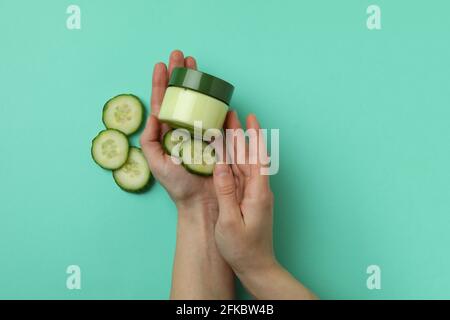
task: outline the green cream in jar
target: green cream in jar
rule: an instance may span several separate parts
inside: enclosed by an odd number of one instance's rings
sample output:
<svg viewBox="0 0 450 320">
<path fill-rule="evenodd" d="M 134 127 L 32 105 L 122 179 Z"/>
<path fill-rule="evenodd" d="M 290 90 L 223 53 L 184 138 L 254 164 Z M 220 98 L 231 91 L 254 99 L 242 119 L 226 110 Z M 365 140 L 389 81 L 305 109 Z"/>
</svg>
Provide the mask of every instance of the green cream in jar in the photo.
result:
<svg viewBox="0 0 450 320">
<path fill-rule="evenodd" d="M 177 128 L 185 128 L 191 131 L 194 131 L 194 124 L 201 124 L 203 130 L 212 129 L 221 129 L 223 125 L 234 89 L 233 85 L 223 80 L 208 74 L 188 68 L 175 68 L 172 72 L 167 90 L 166 90 L 159 114 L 160 121 L 167 123 L 172 127 Z"/>
</svg>

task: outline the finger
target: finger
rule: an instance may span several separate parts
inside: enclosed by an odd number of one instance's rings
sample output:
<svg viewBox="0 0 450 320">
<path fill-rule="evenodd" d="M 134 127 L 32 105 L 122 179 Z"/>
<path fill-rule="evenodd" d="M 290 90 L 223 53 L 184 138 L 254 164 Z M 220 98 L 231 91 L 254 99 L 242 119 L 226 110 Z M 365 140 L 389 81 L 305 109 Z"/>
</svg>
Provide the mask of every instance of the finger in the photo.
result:
<svg viewBox="0 0 450 320">
<path fill-rule="evenodd" d="M 190 56 L 185 58 L 184 63 L 185 67 L 188 68 L 192 69 L 197 70 L 197 63 L 194 57 L 193 57 Z"/>
<path fill-rule="evenodd" d="M 168 68 L 169 78 L 174 68 L 180 67 L 184 67 L 184 56 L 182 51 L 178 50 L 174 50 L 171 54 L 169 60 L 169 70 Z"/>
<path fill-rule="evenodd" d="M 167 133 L 170 129 L 171 131 L 171 127 L 168 124 L 164 123 L 161 123 L 160 126 L 161 126 L 160 133 L 160 140 L 161 142 L 166 132 Z"/>
<path fill-rule="evenodd" d="M 160 124 L 158 120 L 155 115 L 150 115 L 147 121 L 146 126 L 144 130 L 141 135 L 140 142 L 142 149 L 150 167 L 151 171 L 156 172 L 160 171 L 165 160 L 165 154 L 163 149 L 159 141 L 161 128 Z"/>
<path fill-rule="evenodd" d="M 249 175 L 250 174 L 246 164 L 248 160 L 248 148 L 247 144 L 245 140 L 245 134 L 243 130 L 242 131 L 242 126 L 236 111 L 232 111 L 228 112 L 225 122 L 224 126 L 227 131 L 232 129 L 233 138 L 232 142 L 234 147 L 231 147 L 228 143 L 227 149 L 230 154 L 232 160 L 233 166 L 239 169 L 239 171 L 245 175 Z"/>
<path fill-rule="evenodd" d="M 256 159 L 256 164 L 250 164 L 251 178 L 257 178 L 260 184 L 259 187 L 263 188 L 268 187 L 268 179 L 267 175 L 262 175 L 260 170 L 263 164 L 267 164 L 268 157 L 267 152 L 266 146 L 263 137 L 261 132 L 260 134 L 260 125 L 255 115 L 251 114 L 247 117 L 246 124 L 247 130 L 254 130 L 256 134 L 252 135 L 257 139 L 252 143 L 255 143 L 256 148 L 249 148 L 250 158 Z"/>
<path fill-rule="evenodd" d="M 264 140 L 264 136 L 262 134 L 259 122 L 254 114 L 251 114 L 247 117 L 246 124 L 247 129 L 250 129 L 255 131 L 257 139 L 257 150 L 252 150 L 252 152 L 258 152 L 257 157 L 257 161 L 258 165 L 268 164 L 267 163 L 267 157 L 268 157 L 266 145 Z"/>
<path fill-rule="evenodd" d="M 239 167 L 236 163 L 236 150 L 237 148 L 236 143 L 236 139 L 234 139 L 234 146 L 233 150 L 229 150 L 229 146 L 227 146 L 224 140 L 225 146 L 222 150 L 226 150 L 228 155 L 230 152 L 234 152 L 234 156 L 233 161 L 230 165 L 232 171 L 236 181 L 237 190 L 236 194 L 239 195 L 243 195 L 243 185 L 244 187 L 243 179 L 243 175 Z M 230 130 L 242 129 L 242 127 L 238 117 L 236 111 L 228 111 L 224 124 L 224 128 Z M 237 200 L 239 204 L 241 200 L 240 197 L 238 196 Z M 224 158 L 221 159 L 224 161 Z"/>
<path fill-rule="evenodd" d="M 219 163 L 215 165 L 213 177 L 215 189 L 219 207 L 219 220 L 223 223 L 232 224 L 236 224 L 242 222 L 242 218 L 240 209 L 236 197 L 236 189 L 234 177 L 228 165 L 223 163 Z"/>
<path fill-rule="evenodd" d="M 260 128 L 260 125 L 258 119 L 257 121 L 256 115 L 252 114 L 249 114 L 246 120 L 246 124 L 247 128 L 251 128 L 257 130 L 261 129 Z"/>
<path fill-rule="evenodd" d="M 235 164 L 231 164 L 230 166 L 235 179 L 236 191 L 236 197 L 237 201 L 240 205 L 244 192 L 245 181 L 245 177 L 242 173 L 238 166 Z"/>
<path fill-rule="evenodd" d="M 234 154 L 232 156 L 233 161 L 231 165 L 232 173 L 233 171 L 234 176 L 238 178 L 240 183 L 239 186 L 237 194 L 242 194 L 242 190 L 241 190 L 243 186 L 242 179 L 242 172 L 236 162 L 237 156 L 237 145 L 236 141 L 237 139 L 235 137 L 234 142 L 234 146 L 233 150 L 228 150 L 228 152 L 233 152 Z M 225 122 L 224 128 L 232 130 L 242 129 L 242 127 L 236 111 L 228 111 L 227 116 Z"/>
<path fill-rule="evenodd" d="M 158 116 L 160 109 L 167 86 L 168 80 L 167 66 L 161 62 L 155 65 L 153 73 L 152 82 L 151 105 L 151 113 Z"/>
<path fill-rule="evenodd" d="M 237 112 L 233 110 L 228 112 L 224 123 L 224 128 L 227 130 L 232 130 L 233 135 L 233 137 L 236 132 L 234 131 L 237 130 L 242 129 L 242 128 L 241 124 L 237 115 Z M 228 151 L 233 153 L 232 156 L 234 160 L 236 158 L 237 150 L 237 145 L 236 140 L 238 140 L 236 136 L 233 139 L 233 146 L 234 146 L 233 150 L 228 150 Z M 235 161 L 232 162 L 235 163 Z"/>
<path fill-rule="evenodd" d="M 233 150 L 229 144 L 229 141 L 227 141 L 225 133 L 229 134 L 230 130 L 235 130 L 233 129 L 237 127 L 237 125 L 235 121 L 235 111 L 228 111 L 226 115 L 226 117 L 224 121 L 223 129 L 225 129 L 224 135 L 222 137 L 222 149 L 220 149 L 224 152 L 217 154 L 219 156 L 220 160 L 221 161 L 229 163 L 227 160 L 229 156 L 230 156 L 234 157 L 234 153 Z M 235 161 L 230 162 L 234 164 Z M 233 146 L 234 144 L 234 138 L 233 140 Z M 227 158 L 224 157 L 226 156 Z"/>
<path fill-rule="evenodd" d="M 242 127 L 236 111 L 234 110 L 228 112 L 224 123 L 224 128 L 227 129 L 241 129 Z"/>
</svg>

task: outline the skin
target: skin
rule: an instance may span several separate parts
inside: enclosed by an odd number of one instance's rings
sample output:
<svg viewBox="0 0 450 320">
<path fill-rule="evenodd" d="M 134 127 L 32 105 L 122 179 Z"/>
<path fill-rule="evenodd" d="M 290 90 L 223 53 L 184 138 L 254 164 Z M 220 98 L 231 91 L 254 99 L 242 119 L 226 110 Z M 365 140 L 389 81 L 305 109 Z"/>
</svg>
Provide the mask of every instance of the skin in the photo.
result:
<svg viewBox="0 0 450 320">
<path fill-rule="evenodd" d="M 257 299 L 315 299 L 314 294 L 306 288 L 278 263 L 274 255 L 272 231 L 273 227 L 273 206 L 274 198 L 269 183 L 269 176 L 260 174 L 262 166 L 258 151 L 247 146 L 246 150 L 247 160 L 245 164 L 216 164 L 214 172 L 214 183 L 219 206 L 219 216 L 215 230 L 215 239 L 220 252 L 249 292 Z M 226 128 L 240 129 L 241 125 L 235 112 L 231 112 L 226 119 Z M 246 125 L 247 129 L 260 130 L 260 126 L 254 114 L 247 117 Z M 249 164 L 248 157 L 254 155 L 258 160 L 256 164 Z M 262 152 L 263 156 L 268 156 L 263 142 L 263 148 Z M 228 150 L 235 154 L 237 150 Z"/>
<path fill-rule="evenodd" d="M 174 202 L 178 211 L 177 234 L 172 280 L 171 299 L 234 299 L 234 277 L 232 271 L 218 251 L 214 238 L 214 227 L 218 217 L 218 206 L 212 177 L 200 177 L 187 172 L 182 166 L 174 164 L 170 158 L 163 150 L 161 143 L 162 136 L 169 128 L 165 125 L 160 123 L 157 118 L 171 72 L 176 67 L 197 68 L 196 60 L 192 57 L 185 57 L 181 51 L 175 50 L 170 55 L 168 68 L 163 62 L 155 65 L 153 73 L 151 104 L 151 114 L 148 119 L 145 129 L 141 136 L 141 145 L 153 175 L 165 188 Z"/>
<path fill-rule="evenodd" d="M 252 295 L 259 299 L 315 299 L 314 295 L 300 283 L 278 263 L 274 255 L 272 235 L 273 219 L 273 195 L 269 185 L 269 177 L 260 174 L 261 163 L 232 165 L 216 164 L 213 177 L 203 177 L 194 175 L 188 172 L 180 165 L 176 165 L 163 150 L 160 140 L 169 127 L 160 123 L 157 118 L 169 78 L 173 68 L 183 66 L 196 69 L 196 60 L 191 57 L 185 58 L 181 51 L 176 50 L 171 53 L 168 69 L 164 63 L 156 63 L 153 74 L 151 106 L 152 111 L 141 138 L 141 146 L 154 176 L 165 188 L 174 202 L 178 211 L 177 238 L 173 270 L 171 295 L 171 299 L 234 299 L 234 272 Z M 235 112 L 228 112 L 224 128 L 239 129 L 241 125 Z M 247 118 L 247 128 L 259 129 L 259 123 L 253 114 Z M 246 152 L 254 152 L 247 147 Z"/>
</svg>

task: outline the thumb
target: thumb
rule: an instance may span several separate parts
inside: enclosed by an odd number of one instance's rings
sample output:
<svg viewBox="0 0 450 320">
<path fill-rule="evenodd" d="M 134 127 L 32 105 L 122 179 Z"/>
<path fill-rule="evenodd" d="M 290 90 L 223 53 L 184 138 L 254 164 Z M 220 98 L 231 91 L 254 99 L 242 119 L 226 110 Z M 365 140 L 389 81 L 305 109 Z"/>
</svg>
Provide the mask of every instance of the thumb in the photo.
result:
<svg viewBox="0 0 450 320">
<path fill-rule="evenodd" d="M 225 164 L 219 164 L 219 163 L 215 165 L 213 178 L 219 207 L 219 217 L 222 221 L 235 222 L 241 220 L 241 214 L 239 206 L 236 197 L 236 189 L 234 177 L 230 169 L 229 165 Z"/>
</svg>

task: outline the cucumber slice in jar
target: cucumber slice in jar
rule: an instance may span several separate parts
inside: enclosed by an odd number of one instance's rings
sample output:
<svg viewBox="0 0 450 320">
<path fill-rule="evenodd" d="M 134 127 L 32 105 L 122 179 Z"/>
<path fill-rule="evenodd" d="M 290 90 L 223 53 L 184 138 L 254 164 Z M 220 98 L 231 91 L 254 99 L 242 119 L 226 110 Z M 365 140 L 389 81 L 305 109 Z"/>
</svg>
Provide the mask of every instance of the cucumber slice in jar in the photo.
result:
<svg viewBox="0 0 450 320">
<path fill-rule="evenodd" d="M 141 125 L 144 115 L 144 108 L 139 98 L 131 94 L 122 94 L 112 98 L 104 104 L 102 119 L 105 126 L 109 129 L 115 129 L 121 131 L 127 135 L 131 135 L 137 131 Z"/>
<path fill-rule="evenodd" d="M 189 131 L 185 129 L 173 129 L 175 130 L 170 130 L 165 133 L 163 137 L 163 148 L 168 155 L 172 155 L 177 157 L 180 156 L 181 147 L 182 143 L 189 141 L 191 139 Z"/>
<path fill-rule="evenodd" d="M 100 166 L 105 169 L 112 170 L 120 168 L 126 161 L 128 157 L 129 147 L 128 139 L 124 133 L 114 129 L 109 129 L 101 131 L 92 141 L 91 152 L 93 160 Z"/>
<path fill-rule="evenodd" d="M 183 143 L 181 147 L 181 155 L 183 166 L 191 173 L 204 176 L 208 176 L 212 175 L 216 161 L 214 149 L 205 142 L 197 139 L 192 140 Z"/>
<path fill-rule="evenodd" d="M 122 167 L 118 169 L 113 171 L 113 177 L 117 185 L 122 189 L 128 192 L 136 193 L 144 191 L 149 185 L 151 178 L 151 173 L 146 159 L 143 153 L 139 148 L 135 147 L 131 147 L 128 158 L 126 162 Z"/>
</svg>

